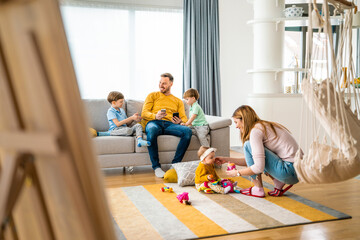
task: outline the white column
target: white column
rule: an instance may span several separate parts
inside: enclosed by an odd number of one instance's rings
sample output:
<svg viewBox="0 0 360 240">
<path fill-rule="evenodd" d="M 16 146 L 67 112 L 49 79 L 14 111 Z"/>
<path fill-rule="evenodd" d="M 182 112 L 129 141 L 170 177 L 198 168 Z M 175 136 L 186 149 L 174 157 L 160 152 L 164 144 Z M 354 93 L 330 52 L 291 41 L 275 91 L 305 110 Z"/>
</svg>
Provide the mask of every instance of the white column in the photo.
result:
<svg viewBox="0 0 360 240">
<path fill-rule="evenodd" d="M 293 134 L 296 140 L 299 140 L 300 133 L 300 129 L 302 99 L 300 94 L 284 94 L 282 80 L 283 71 L 281 71 L 283 67 L 283 51 L 285 32 L 284 20 L 276 22 L 276 18 L 284 18 L 283 11 L 285 7 L 285 0 L 248 0 L 253 2 L 254 16 L 253 24 L 254 40 L 254 59 L 253 68 L 250 72 L 253 78 L 253 93 L 248 95 L 248 103 L 257 113 L 260 118 L 265 120 L 277 122 L 287 127 Z"/>
<path fill-rule="evenodd" d="M 282 80 L 282 72 L 277 73 L 274 69 L 278 69 L 282 68 L 283 47 L 284 37 L 284 21 L 277 21 L 274 19 L 283 17 L 283 12 L 285 5 L 285 0 L 253 0 L 254 14 L 254 21 L 253 25 L 254 39 L 254 64 L 253 62 L 254 69 L 252 70 L 253 78 L 253 93 L 283 93 Z"/>
</svg>

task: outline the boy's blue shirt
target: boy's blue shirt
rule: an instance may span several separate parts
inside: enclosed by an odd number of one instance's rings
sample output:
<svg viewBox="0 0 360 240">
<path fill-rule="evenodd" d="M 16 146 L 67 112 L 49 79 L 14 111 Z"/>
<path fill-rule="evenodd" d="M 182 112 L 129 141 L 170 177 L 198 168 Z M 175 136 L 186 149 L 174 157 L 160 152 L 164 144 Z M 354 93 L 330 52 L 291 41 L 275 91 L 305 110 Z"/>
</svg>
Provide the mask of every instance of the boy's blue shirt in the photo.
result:
<svg viewBox="0 0 360 240">
<path fill-rule="evenodd" d="M 126 113 L 125 113 L 124 109 L 120 108 L 120 111 L 119 111 L 112 107 L 111 106 L 108 110 L 107 114 L 107 118 L 109 123 L 109 132 L 117 127 L 113 121 L 111 120 L 115 118 L 119 121 L 125 120 L 127 117 Z M 124 124 L 120 126 L 126 126 L 126 124 Z"/>
</svg>

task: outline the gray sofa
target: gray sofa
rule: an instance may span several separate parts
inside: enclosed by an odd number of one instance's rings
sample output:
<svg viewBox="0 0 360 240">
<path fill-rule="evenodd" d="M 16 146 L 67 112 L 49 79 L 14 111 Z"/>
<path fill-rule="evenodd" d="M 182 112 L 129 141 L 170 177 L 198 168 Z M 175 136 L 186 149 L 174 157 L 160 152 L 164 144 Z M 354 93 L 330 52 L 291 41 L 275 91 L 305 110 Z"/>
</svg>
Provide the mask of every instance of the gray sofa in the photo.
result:
<svg viewBox="0 0 360 240">
<path fill-rule="evenodd" d="M 135 137 L 123 136 L 103 136 L 93 138 L 93 142 L 96 150 L 101 168 L 111 168 L 135 166 L 151 165 L 147 147 L 137 147 Z M 218 149 L 217 156 L 229 156 L 230 146 L 229 127 L 231 124 L 231 119 L 206 115 L 206 118 L 209 123 L 210 131 L 210 145 Z M 108 109 L 111 105 L 104 99 L 83 99 L 89 119 L 90 126 L 98 131 L 107 131 L 109 126 L 106 115 Z M 162 135 L 158 137 L 159 156 L 161 164 L 170 164 L 173 158 L 180 138 L 168 135 Z M 192 136 L 191 142 L 185 155 L 182 161 L 189 161 L 198 160 L 197 152 L 200 146 L 200 144 L 196 136 Z M 132 115 L 136 112 L 141 113 L 143 101 L 131 100 L 126 100 L 123 107 L 128 117 Z M 189 107 L 185 104 L 186 115 L 188 115 Z M 146 136 L 144 132 L 145 140 Z"/>
</svg>

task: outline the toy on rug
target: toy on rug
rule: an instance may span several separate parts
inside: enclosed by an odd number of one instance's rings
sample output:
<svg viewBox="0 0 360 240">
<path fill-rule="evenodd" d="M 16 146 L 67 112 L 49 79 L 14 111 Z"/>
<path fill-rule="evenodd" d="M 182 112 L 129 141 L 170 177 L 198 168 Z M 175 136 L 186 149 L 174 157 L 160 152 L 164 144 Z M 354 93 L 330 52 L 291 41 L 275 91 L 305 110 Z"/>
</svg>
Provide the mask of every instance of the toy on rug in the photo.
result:
<svg viewBox="0 0 360 240">
<path fill-rule="evenodd" d="M 200 192 L 203 191 L 204 193 L 211 194 L 215 193 L 215 191 L 211 189 L 212 188 L 208 185 L 213 185 L 211 186 L 218 185 L 220 183 L 220 179 L 219 178 L 216 182 L 215 180 L 205 182 L 200 186 L 199 186 L 197 190 Z"/>
<path fill-rule="evenodd" d="M 191 205 L 191 202 L 189 200 L 188 192 L 184 192 L 181 194 L 177 195 L 177 199 L 181 202 L 180 203 L 187 205 Z"/>
<path fill-rule="evenodd" d="M 234 163 L 230 163 L 229 161 L 227 168 L 227 171 L 234 170 L 232 169 L 236 169 L 236 167 Z"/>
<path fill-rule="evenodd" d="M 162 187 L 161 190 L 163 192 L 173 192 L 173 189 L 170 187 Z"/>
<path fill-rule="evenodd" d="M 230 186 L 230 190 L 229 193 L 240 193 L 240 190 L 236 189 L 235 187 L 237 186 L 237 182 L 232 181 L 234 180 L 228 179 L 222 179 L 220 182 L 221 186 L 224 188 L 228 187 L 229 186 Z"/>
<path fill-rule="evenodd" d="M 204 193 L 211 194 L 215 192 L 209 187 L 208 186 L 206 182 L 206 184 L 204 183 L 203 185 L 198 187 L 197 189 L 199 192 L 203 191 Z"/>
</svg>

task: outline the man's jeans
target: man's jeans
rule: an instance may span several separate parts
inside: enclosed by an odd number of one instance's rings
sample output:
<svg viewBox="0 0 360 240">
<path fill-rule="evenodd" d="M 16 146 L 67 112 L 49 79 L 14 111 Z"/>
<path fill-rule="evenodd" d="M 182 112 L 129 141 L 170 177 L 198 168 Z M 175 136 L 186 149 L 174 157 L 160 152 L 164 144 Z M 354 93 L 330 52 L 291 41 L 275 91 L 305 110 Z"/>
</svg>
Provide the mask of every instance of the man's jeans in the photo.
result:
<svg viewBox="0 0 360 240">
<path fill-rule="evenodd" d="M 299 181 L 292 162 L 284 161 L 274 153 L 268 149 L 264 147 L 265 151 L 265 167 L 264 171 L 266 172 L 276 179 L 286 184 L 295 184 Z M 250 141 L 246 141 L 244 144 L 244 150 L 245 160 L 247 164 L 248 168 L 254 164 L 254 160 L 253 160 L 251 148 Z M 255 179 L 257 175 L 252 175 L 251 178 Z"/>
<path fill-rule="evenodd" d="M 181 162 L 184 155 L 190 143 L 192 132 L 190 128 L 188 127 L 173 123 L 169 121 L 161 120 L 153 120 L 148 122 L 146 126 L 145 131 L 147 135 L 147 141 L 151 142 L 151 146 L 148 146 L 148 150 L 152 164 L 152 168 L 155 169 L 160 167 L 158 149 L 157 137 L 160 135 L 173 135 L 181 138 L 176 150 L 176 152 L 172 163 L 176 163 Z"/>
</svg>

